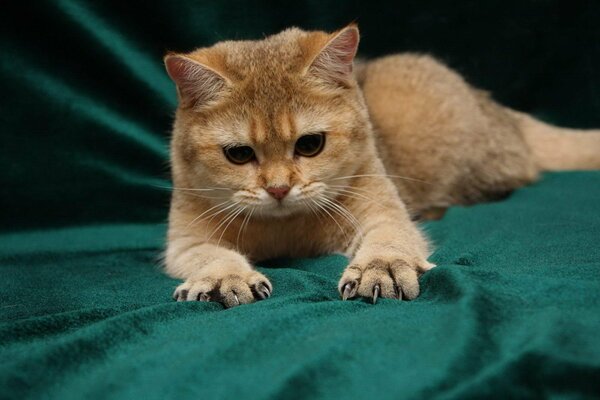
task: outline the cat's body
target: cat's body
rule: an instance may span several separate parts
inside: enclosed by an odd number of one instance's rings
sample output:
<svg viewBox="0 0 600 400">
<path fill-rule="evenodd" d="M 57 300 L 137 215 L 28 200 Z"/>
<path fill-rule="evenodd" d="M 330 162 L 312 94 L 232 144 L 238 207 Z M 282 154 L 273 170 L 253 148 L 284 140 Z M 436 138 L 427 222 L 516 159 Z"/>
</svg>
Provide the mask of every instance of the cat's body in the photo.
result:
<svg viewBox="0 0 600 400">
<path fill-rule="evenodd" d="M 180 101 L 171 146 L 174 188 L 170 215 L 166 265 L 168 274 L 187 280 L 174 292 L 177 300 L 215 300 L 230 306 L 268 297 L 273 290 L 267 278 L 252 269 L 252 262 L 280 256 L 304 257 L 337 252 L 353 258 L 338 286 L 342 296 L 413 298 L 419 294 L 417 276 L 430 268 L 428 243 L 410 216 L 438 216 L 446 207 L 497 198 L 535 180 L 541 169 L 600 168 L 600 133 L 564 132 L 494 103 L 487 94 L 469 87 L 460 76 L 428 56 L 396 55 L 358 64 L 352 73 L 352 64 L 358 41 L 358 30 L 352 26 L 333 34 L 289 30 L 258 42 L 226 42 L 182 56 L 170 55 L 165 59 L 169 73 L 178 86 Z"/>
<path fill-rule="evenodd" d="M 452 205 L 472 203 L 500 198 L 517 188 L 534 181 L 541 170 L 600 168 L 600 134 L 562 129 L 550 126 L 508 109 L 494 102 L 487 93 L 471 87 L 457 74 L 429 56 L 405 54 L 385 57 L 360 65 L 357 72 L 359 83 L 363 91 L 377 140 L 379 153 L 388 174 L 410 177 L 415 180 L 393 179 L 403 200 L 413 213 L 426 215 Z M 561 154 L 561 148 L 564 144 L 572 147 Z"/>
</svg>

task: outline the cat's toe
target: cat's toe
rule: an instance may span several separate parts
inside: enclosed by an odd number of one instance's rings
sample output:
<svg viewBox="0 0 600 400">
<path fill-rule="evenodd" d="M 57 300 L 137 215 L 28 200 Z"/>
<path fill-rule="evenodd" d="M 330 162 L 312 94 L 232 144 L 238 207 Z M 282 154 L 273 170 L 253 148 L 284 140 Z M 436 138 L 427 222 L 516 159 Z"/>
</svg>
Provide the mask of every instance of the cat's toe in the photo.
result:
<svg viewBox="0 0 600 400">
<path fill-rule="evenodd" d="M 247 276 L 231 275 L 223 278 L 220 283 L 215 301 L 219 302 L 228 308 L 251 303 L 269 298 L 272 292 L 272 287 L 269 281 L 260 273 L 255 272 Z"/>
<path fill-rule="evenodd" d="M 341 296 L 343 300 L 349 299 L 357 296 L 365 298 L 375 304 L 380 297 L 387 298 L 411 300 L 417 297 L 419 293 L 419 289 L 417 268 L 399 259 L 393 259 L 389 261 L 377 259 L 363 265 L 359 264 L 354 264 L 348 267 L 344 273 L 338 287 Z"/>
<path fill-rule="evenodd" d="M 229 275 L 231 276 L 223 277 L 217 290 L 218 296 L 217 302 L 218 301 L 228 308 L 234 307 L 243 304 L 253 303 L 256 300 L 246 280 L 242 276 L 234 275 Z"/>
<path fill-rule="evenodd" d="M 392 277 L 388 263 L 378 260 L 374 260 L 366 266 L 363 271 L 360 284 L 358 290 L 358 294 L 363 297 L 370 299 L 374 305 L 379 297 L 388 298 L 394 298 L 399 299 L 397 286 Z"/>
<path fill-rule="evenodd" d="M 186 282 L 178 286 L 173 293 L 172 298 L 176 301 L 180 302 L 181 301 L 186 301 L 188 296 L 189 290 L 190 285 Z"/>
<path fill-rule="evenodd" d="M 178 301 L 183 301 L 187 300 L 187 296 L 188 292 L 186 289 L 181 289 L 181 287 L 180 285 L 173 293 L 173 300 Z"/>
<path fill-rule="evenodd" d="M 231 274 L 223 276 L 213 276 L 197 277 L 189 280 L 181 284 L 174 292 L 173 297 L 176 301 L 209 301 L 218 302 L 228 308 L 270 298 L 272 291 L 272 287 L 269 281 L 261 274 L 255 271 L 238 275 L 236 274 Z"/>
<path fill-rule="evenodd" d="M 210 301 L 210 296 L 206 293 L 202 292 L 202 288 L 189 281 L 186 281 L 177 287 L 172 295 L 173 299 L 179 302 L 186 301 Z"/>
</svg>

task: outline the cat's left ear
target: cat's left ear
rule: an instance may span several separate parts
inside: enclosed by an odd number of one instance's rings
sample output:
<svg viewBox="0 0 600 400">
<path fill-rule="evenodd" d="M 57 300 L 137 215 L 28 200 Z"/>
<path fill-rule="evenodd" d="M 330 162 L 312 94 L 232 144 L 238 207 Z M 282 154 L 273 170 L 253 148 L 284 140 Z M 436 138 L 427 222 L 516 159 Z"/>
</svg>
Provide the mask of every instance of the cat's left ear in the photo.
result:
<svg viewBox="0 0 600 400">
<path fill-rule="evenodd" d="M 227 83 L 226 78 L 210 67 L 184 55 L 172 54 L 167 54 L 164 59 L 165 66 L 169 75 L 176 84 L 181 107 L 193 107 L 200 109 L 211 105 L 218 101 L 227 88 Z"/>
<path fill-rule="evenodd" d="M 348 86 L 352 79 L 352 71 L 353 63 L 357 50 L 360 36 L 358 28 L 356 24 L 352 24 L 333 34 L 311 63 L 309 68 L 309 72 L 326 81 L 337 85 Z"/>
</svg>

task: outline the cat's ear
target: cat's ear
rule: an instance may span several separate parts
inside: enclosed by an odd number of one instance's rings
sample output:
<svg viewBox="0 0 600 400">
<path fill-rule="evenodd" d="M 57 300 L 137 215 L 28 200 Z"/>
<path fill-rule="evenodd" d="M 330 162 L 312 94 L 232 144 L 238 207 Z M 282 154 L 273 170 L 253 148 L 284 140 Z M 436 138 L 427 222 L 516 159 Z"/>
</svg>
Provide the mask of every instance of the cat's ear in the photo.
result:
<svg viewBox="0 0 600 400">
<path fill-rule="evenodd" d="M 185 56 L 174 54 L 167 54 L 164 59 L 165 66 L 169 76 L 176 84 L 181 107 L 188 107 L 201 108 L 213 104 L 225 90 L 227 85 L 227 80 L 217 72 L 206 65 Z"/>
<path fill-rule="evenodd" d="M 326 81 L 338 85 L 347 86 L 352 78 L 352 69 L 354 58 L 356 54 L 359 42 L 359 32 L 358 27 L 354 24 L 352 24 L 335 33 L 334 33 L 310 64 L 309 72 Z"/>
</svg>

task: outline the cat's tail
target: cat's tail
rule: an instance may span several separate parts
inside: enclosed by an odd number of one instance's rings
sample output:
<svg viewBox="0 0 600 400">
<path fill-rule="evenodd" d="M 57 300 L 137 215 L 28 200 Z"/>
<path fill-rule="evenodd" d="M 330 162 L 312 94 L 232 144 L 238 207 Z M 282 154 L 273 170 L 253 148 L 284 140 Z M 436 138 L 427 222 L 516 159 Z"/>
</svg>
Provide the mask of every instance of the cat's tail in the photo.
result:
<svg viewBox="0 0 600 400">
<path fill-rule="evenodd" d="M 543 122 L 523 113 L 511 110 L 511 113 L 515 116 L 528 144 L 531 149 L 539 167 L 544 170 L 587 170 L 600 169 L 600 130 L 580 130 L 557 127 Z"/>
</svg>

